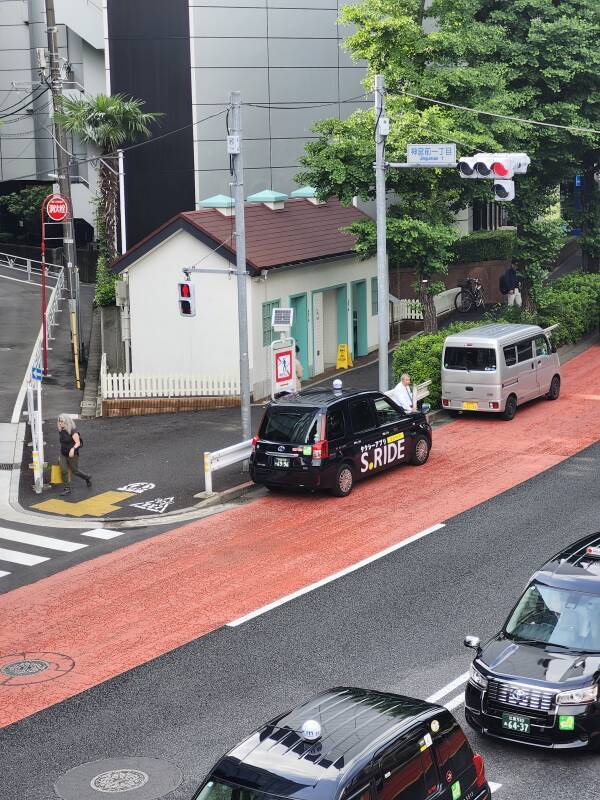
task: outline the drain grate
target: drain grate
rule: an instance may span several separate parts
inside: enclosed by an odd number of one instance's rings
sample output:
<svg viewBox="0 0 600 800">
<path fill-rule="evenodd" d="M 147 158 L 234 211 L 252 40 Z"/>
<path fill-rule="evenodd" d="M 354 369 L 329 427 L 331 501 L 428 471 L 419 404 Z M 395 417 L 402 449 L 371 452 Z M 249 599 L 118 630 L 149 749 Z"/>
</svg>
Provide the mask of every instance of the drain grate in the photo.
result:
<svg viewBox="0 0 600 800">
<path fill-rule="evenodd" d="M 18 465 L 11 463 L 0 463 L 0 471 L 11 471 L 15 468 L 18 468 Z"/>
</svg>

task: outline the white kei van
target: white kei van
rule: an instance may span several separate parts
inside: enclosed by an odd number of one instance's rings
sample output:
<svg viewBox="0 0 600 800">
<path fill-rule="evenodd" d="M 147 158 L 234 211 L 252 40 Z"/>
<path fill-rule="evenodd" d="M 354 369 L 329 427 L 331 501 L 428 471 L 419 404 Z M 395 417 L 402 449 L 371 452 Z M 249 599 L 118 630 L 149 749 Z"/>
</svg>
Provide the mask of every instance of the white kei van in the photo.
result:
<svg viewBox="0 0 600 800">
<path fill-rule="evenodd" d="M 560 394 L 561 374 L 559 358 L 549 338 L 550 329 L 542 330 L 539 326 L 498 323 L 476 327 L 448 336 L 444 343 L 441 372 L 442 388 L 442 406 L 450 412 L 475 411 L 498 413 L 506 420 L 513 419 L 518 405 L 543 395 L 550 400 L 556 400 Z"/>
</svg>

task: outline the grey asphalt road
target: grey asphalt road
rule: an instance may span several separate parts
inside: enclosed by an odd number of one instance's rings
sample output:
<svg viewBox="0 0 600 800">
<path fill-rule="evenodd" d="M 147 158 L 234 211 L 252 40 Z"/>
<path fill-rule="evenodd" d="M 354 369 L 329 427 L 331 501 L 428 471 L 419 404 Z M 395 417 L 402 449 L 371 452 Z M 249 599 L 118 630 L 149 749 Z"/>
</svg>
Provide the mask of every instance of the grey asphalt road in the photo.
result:
<svg viewBox="0 0 600 800">
<path fill-rule="evenodd" d="M 325 687 L 343 685 L 367 686 L 426 697 L 466 671 L 470 658 L 461 641 L 467 631 L 487 638 L 499 627 L 533 570 L 560 548 L 585 533 L 600 528 L 600 496 L 598 492 L 600 442 L 538 476 L 446 522 L 444 528 L 354 572 L 235 628 L 226 627 L 0 731 L 1 800 L 47 800 L 54 795 L 53 785 L 66 771 L 87 762 L 110 757 L 150 757 L 167 760 L 181 768 L 183 779 L 168 800 L 187 800 L 217 758 L 263 721 Z M 565 800 L 597 800 L 599 757 L 587 754 L 545 752 L 490 742 L 469 731 L 469 739 L 486 760 L 489 779 L 502 785 L 497 796 L 501 800 Z M 410 497 L 405 498 L 406 513 L 410 515 Z"/>
<path fill-rule="evenodd" d="M 27 282 L 27 273 L 21 270 L 0 266 L 0 422 L 10 422 L 16 399 L 28 365 L 33 347 L 41 325 L 41 286 L 39 276 L 33 276 L 31 282 Z M 55 280 L 49 278 L 46 293 L 49 299 Z"/>
</svg>

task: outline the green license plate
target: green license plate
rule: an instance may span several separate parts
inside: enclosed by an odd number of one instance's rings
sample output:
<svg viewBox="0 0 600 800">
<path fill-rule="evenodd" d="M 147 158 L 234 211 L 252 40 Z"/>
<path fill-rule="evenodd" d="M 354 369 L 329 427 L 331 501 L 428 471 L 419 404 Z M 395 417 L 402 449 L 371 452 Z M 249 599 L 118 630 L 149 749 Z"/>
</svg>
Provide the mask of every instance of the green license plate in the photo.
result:
<svg viewBox="0 0 600 800">
<path fill-rule="evenodd" d="M 530 733 L 530 719 L 524 716 L 508 713 L 503 713 L 502 718 L 502 727 L 514 732 L 526 734 Z"/>
</svg>

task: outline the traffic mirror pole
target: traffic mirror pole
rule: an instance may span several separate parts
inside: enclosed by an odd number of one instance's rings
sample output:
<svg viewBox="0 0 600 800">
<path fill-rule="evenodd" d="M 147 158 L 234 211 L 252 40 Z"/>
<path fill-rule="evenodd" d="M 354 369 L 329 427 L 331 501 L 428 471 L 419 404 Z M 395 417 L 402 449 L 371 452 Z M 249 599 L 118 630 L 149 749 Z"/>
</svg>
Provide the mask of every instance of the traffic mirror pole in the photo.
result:
<svg viewBox="0 0 600 800">
<path fill-rule="evenodd" d="M 231 129 L 228 138 L 228 151 L 232 162 L 234 199 L 235 203 L 235 231 L 239 340 L 240 387 L 242 438 L 245 442 L 251 438 L 249 351 L 246 258 L 245 233 L 243 163 L 242 150 L 241 95 L 239 91 L 233 91 L 230 96 L 231 110 Z"/>
<path fill-rule="evenodd" d="M 375 102 L 376 122 L 375 131 L 376 153 L 375 165 L 377 254 L 376 258 L 377 272 L 378 300 L 378 331 L 379 389 L 382 393 L 388 390 L 388 351 L 389 329 L 389 275 L 387 258 L 386 235 L 385 143 L 390 121 L 385 116 L 384 80 L 382 75 L 377 75 L 375 79 Z"/>
</svg>

